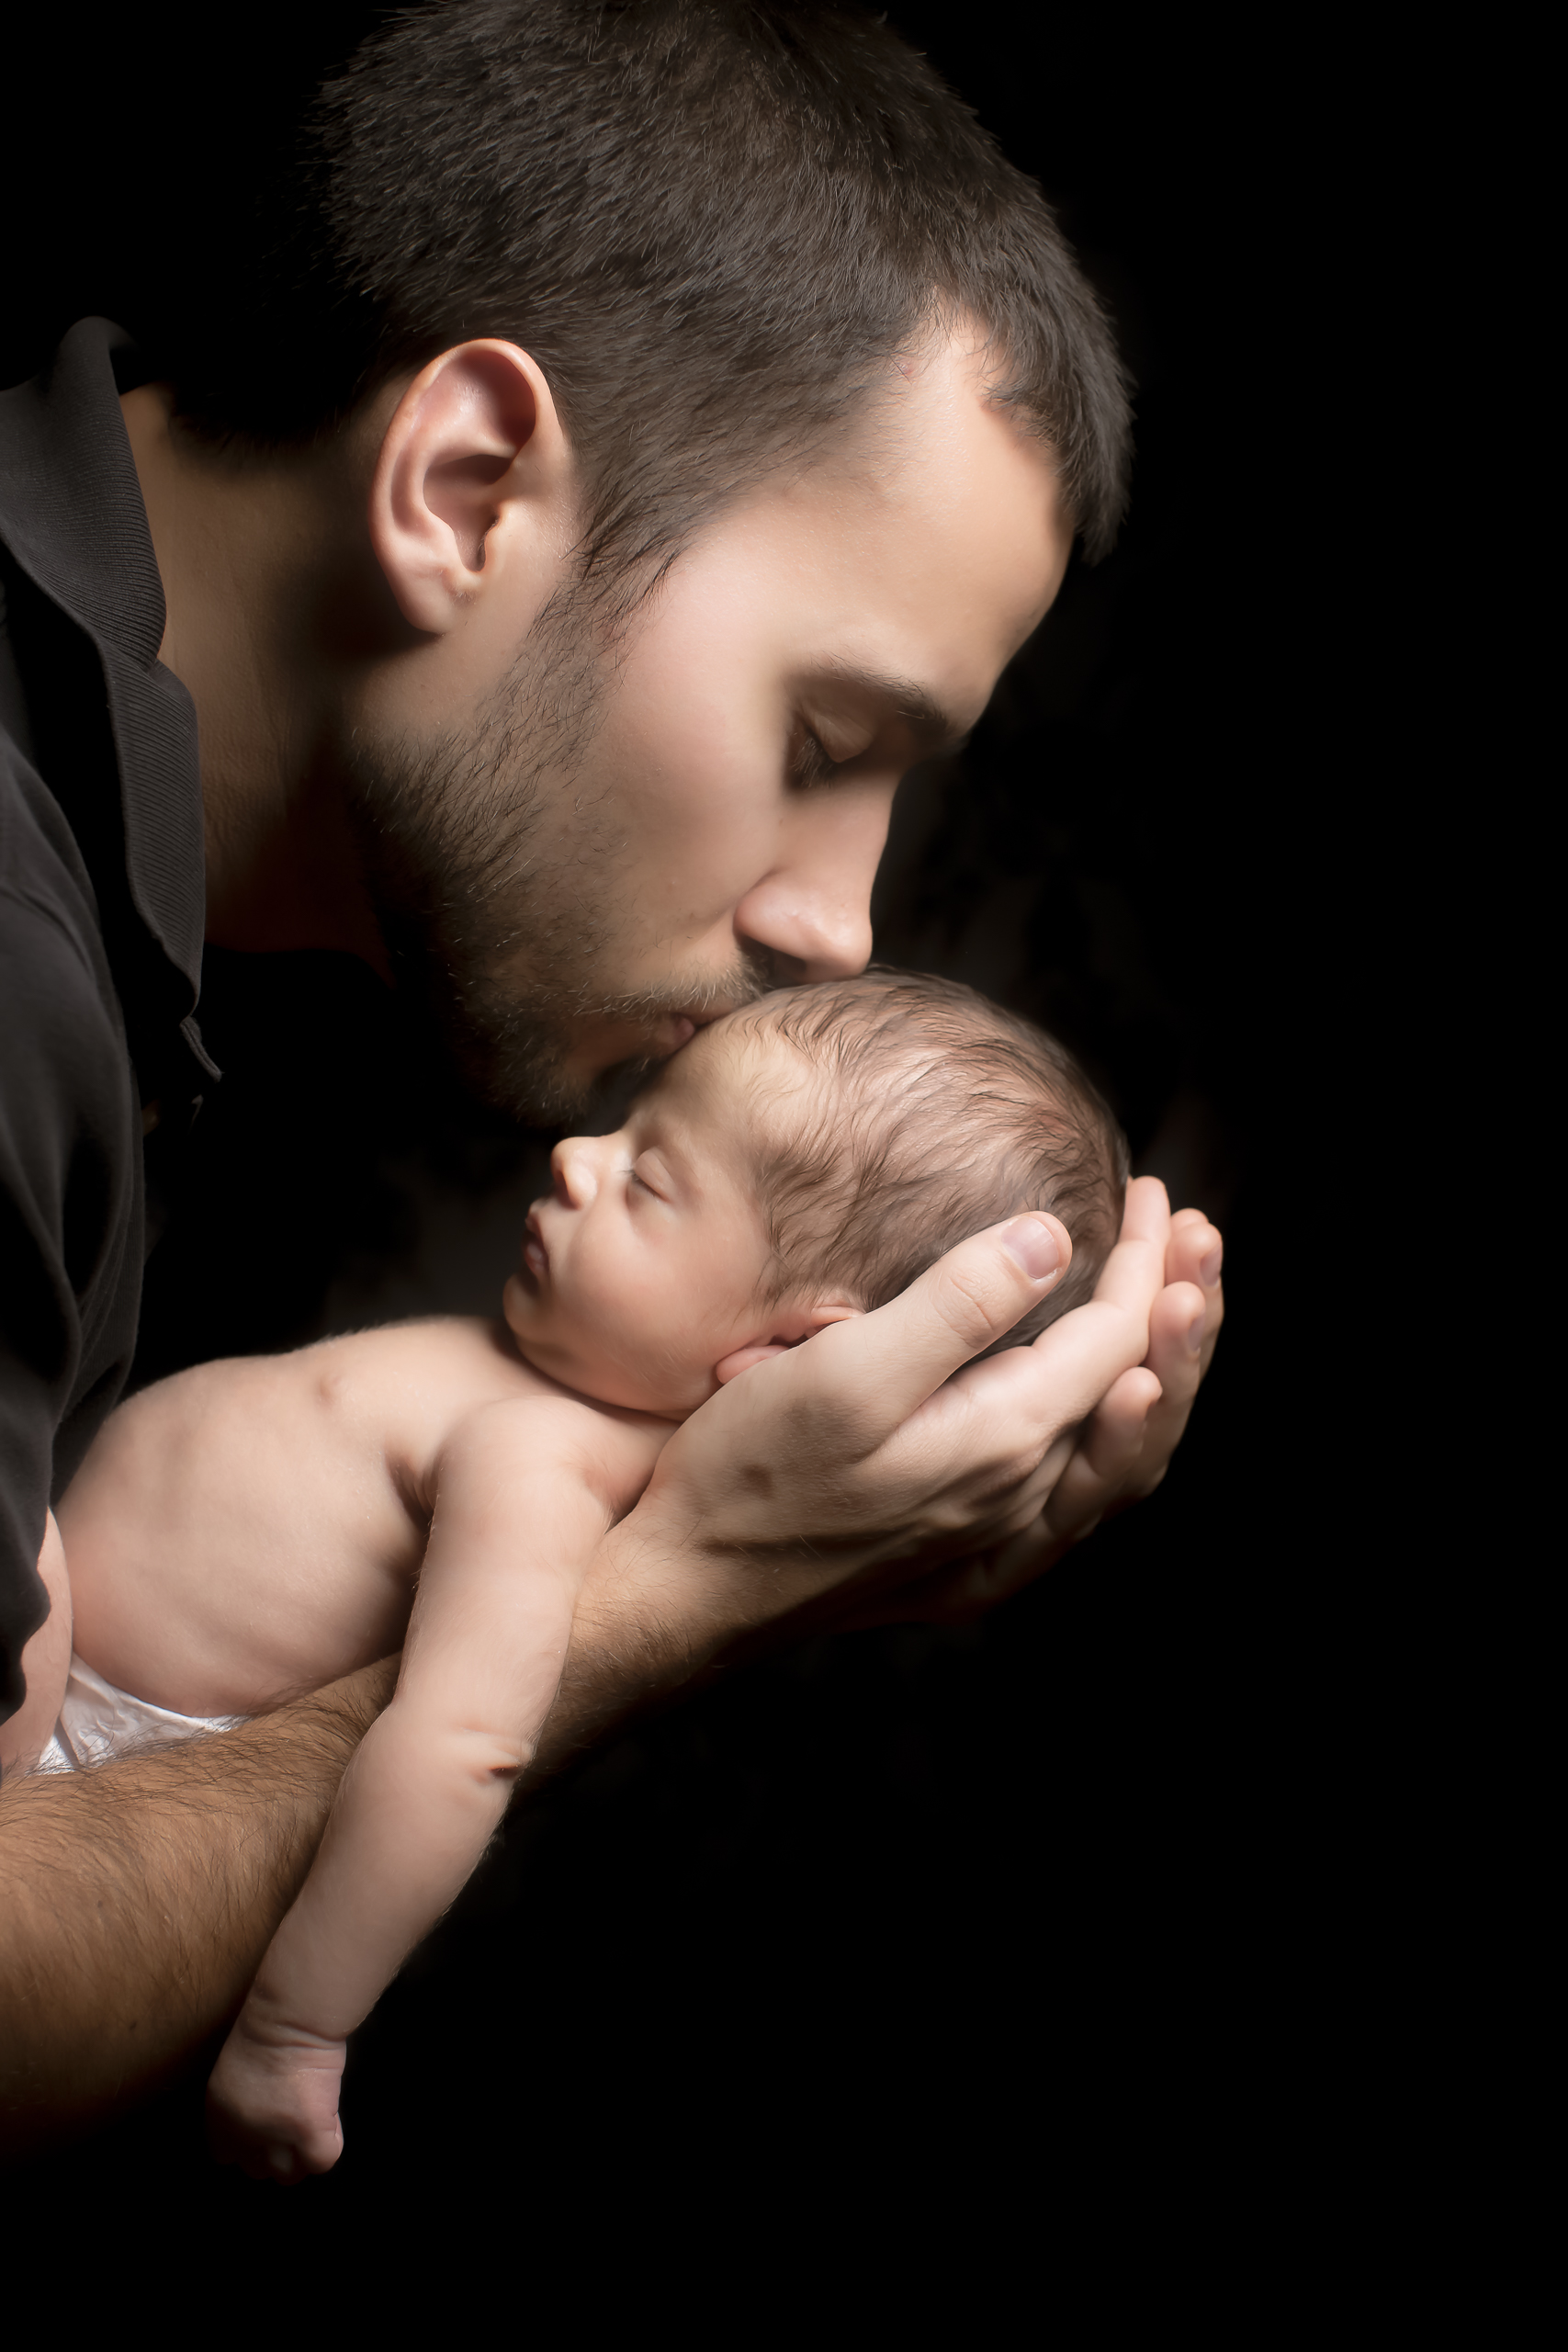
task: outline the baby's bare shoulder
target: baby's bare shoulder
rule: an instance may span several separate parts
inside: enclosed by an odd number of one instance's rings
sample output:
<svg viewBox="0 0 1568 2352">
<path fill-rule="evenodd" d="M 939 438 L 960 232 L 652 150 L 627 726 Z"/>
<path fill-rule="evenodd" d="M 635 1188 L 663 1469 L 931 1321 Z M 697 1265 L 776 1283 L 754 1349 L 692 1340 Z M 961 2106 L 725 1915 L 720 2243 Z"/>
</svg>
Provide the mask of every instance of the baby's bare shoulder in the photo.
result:
<svg viewBox="0 0 1568 2352">
<path fill-rule="evenodd" d="M 389 1465 L 423 1489 L 456 1430 L 477 1411 L 497 1404 L 522 1405 L 548 1394 L 551 1387 L 519 1359 L 503 1325 L 477 1317 L 442 1317 L 400 1323 L 338 1336 L 274 1361 L 278 1375 L 295 1388 L 339 1442 L 384 1449 Z"/>
<path fill-rule="evenodd" d="M 347 1418 L 375 1425 L 418 1470 L 421 1484 L 435 1476 L 439 1463 L 479 1440 L 537 1468 L 571 1467 L 618 1490 L 644 1484 L 674 1423 L 605 1405 L 565 1388 L 522 1360 L 504 1324 L 476 1317 L 443 1317 L 381 1328 L 320 1345 L 299 1367 Z"/>
<path fill-rule="evenodd" d="M 598 1490 L 617 1512 L 626 1508 L 646 1485 L 659 1454 L 678 1425 L 672 1421 L 605 1405 L 561 1387 L 544 1375 L 532 1374 L 528 1387 L 480 1400 L 455 1424 L 443 1454 L 448 1465 L 459 1456 L 503 1463 L 510 1471 L 534 1477 L 573 1476 Z"/>
</svg>

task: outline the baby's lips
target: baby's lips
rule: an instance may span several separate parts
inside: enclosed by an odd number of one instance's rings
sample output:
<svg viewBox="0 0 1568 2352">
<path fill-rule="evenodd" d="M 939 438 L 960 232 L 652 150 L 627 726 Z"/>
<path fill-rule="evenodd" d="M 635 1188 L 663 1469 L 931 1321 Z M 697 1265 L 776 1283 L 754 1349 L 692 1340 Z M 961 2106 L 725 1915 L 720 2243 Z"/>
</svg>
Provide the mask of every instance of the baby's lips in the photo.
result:
<svg viewBox="0 0 1568 2352">
<path fill-rule="evenodd" d="M 548 1272 L 548 1252 L 540 1230 L 536 1207 L 529 1211 L 521 1252 L 523 1262 L 536 1278 L 542 1279 Z"/>
</svg>

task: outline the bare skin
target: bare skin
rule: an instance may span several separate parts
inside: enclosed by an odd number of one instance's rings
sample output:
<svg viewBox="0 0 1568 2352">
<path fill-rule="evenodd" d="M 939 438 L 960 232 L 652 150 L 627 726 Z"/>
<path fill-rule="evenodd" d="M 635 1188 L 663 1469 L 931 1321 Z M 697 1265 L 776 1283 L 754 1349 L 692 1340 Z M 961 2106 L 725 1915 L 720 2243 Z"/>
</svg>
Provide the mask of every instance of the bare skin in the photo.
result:
<svg viewBox="0 0 1568 2352">
<path fill-rule="evenodd" d="M 552 876 L 603 935 L 593 982 L 605 997 L 683 989 L 693 1010 L 651 1024 L 578 1024 L 570 1069 L 581 1081 L 633 1053 L 673 1051 L 696 1018 L 728 1009 L 721 984 L 743 945 L 766 950 L 785 978 L 820 979 L 859 971 L 870 955 L 869 897 L 897 782 L 913 763 L 961 737 L 980 715 L 1003 665 L 1038 624 L 1058 590 L 1072 541 L 1047 457 L 980 399 L 976 362 L 957 345 L 896 382 L 889 422 L 843 458 L 774 482 L 716 520 L 673 568 L 615 659 L 614 687 L 584 759 L 544 796 L 528 847 L 534 873 Z M 252 469 L 191 447 L 170 430 L 165 395 L 149 386 L 123 401 L 170 607 L 162 659 L 189 686 L 201 718 L 211 940 L 236 948 L 343 947 L 387 968 L 343 804 L 345 737 L 377 745 L 432 740 L 499 689 L 548 600 L 565 582 L 580 514 L 570 451 L 544 376 L 513 345 L 464 345 L 372 402 L 332 448 Z"/>
<path fill-rule="evenodd" d="M 984 1235 L 949 1258 L 895 1305 L 845 1329 L 879 1343 L 865 1362 L 837 1361 L 815 1394 L 777 1399 L 795 1439 L 776 1487 L 779 1530 L 818 1523 L 823 1480 L 849 1493 L 903 1470 L 907 1518 L 889 1536 L 851 1525 L 832 1559 L 807 1555 L 759 1577 L 750 1528 L 726 1484 L 713 1500 L 701 1549 L 690 1544 L 691 1497 L 706 1466 L 656 1488 L 597 1546 L 579 1599 L 562 1684 L 522 1789 L 549 1775 L 627 1713 L 725 1663 L 829 1625 L 964 1621 L 1033 1580 L 1104 1518 L 1157 1482 L 1191 1405 L 1217 1329 L 1218 1283 L 1211 1283 L 1204 1334 L 1191 1343 L 1193 1282 L 1155 1291 L 1144 1368 L 1116 1380 L 1089 1363 L 1069 1389 L 1022 1350 L 921 1393 L 933 1363 L 959 1366 L 1019 1317 L 1021 1271 Z M 0 1863 L 6 1885 L 5 1970 L 0 1971 L 0 2154 L 17 2156 L 113 2114 L 151 2089 L 231 2022 L 311 1861 L 347 1762 L 396 1684 L 390 1660 L 225 1736 L 75 1776 L 16 1781 L 0 1793 Z M 1165 1267 L 1212 1268 L 1219 1237 L 1190 1212 L 1168 1232 Z M 755 1460 L 756 1416 L 714 1432 L 714 1454 Z M 1098 1378 L 1108 1400 L 1077 1426 L 1070 1416 Z M 955 1472 L 975 1481 L 967 1523 L 951 1500 Z M 735 1382 L 708 1410 L 728 1413 L 749 1384 Z M 1155 1362 L 1167 1368 L 1159 1398 L 1146 1397 Z M 917 1486 L 908 1452 L 926 1456 Z"/>
<path fill-rule="evenodd" d="M 791 1049 L 718 1023 L 690 1043 L 637 1097 L 618 1132 L 561 1141 L 552 1155 L 553 1193 L 533 1204 L 500 1320 L 434 1318 L 340 1337 L 292 1353 L 200 1365 L 144 1390 L 112 1413 L 57 1509 L 78 1656 L 118 1687 L 180 1713 L 206 1716 L 266 1712 L 402 1648 L 416 1577 L 423 1622 L 434 1604 L 429 1544 L 453 1476 L 453 1447 L 476 1419 L 518 1428 L 519 1467 L 561 1456 L 608 1526 L 631 1509 L 671 1431 L 732 1378 L 856 1310 L 841 1295 L 761 1304 L 770 1247 L 744 1145 L 748 1102 L 766 1089 L 772 1116 L 795 1068 Z M 528 1528 L 538 1500 L 513 1512 L 513 1527 Z M 1064 1227 L 1049 1220 L 1066 1261 L 1072 1249 Z"/>
<path fill-rule="evenodd" d="M 533 1754 L 561 1676 L 580 1585 L 597 1542 L 636 1500 L 673 1424 L 588 1405 L 531 1370 L 500 1327 L 468 1320 L 394 1327 L 265 1363 L 213 1364 L 144 1392 L 108 1424 L 62 1508 L 67 1553 L 85 1563 L 77 1641 L 97 1669 L 138 1690 L 156 1665 L 161 1607 L 174 1589 L 206 1602 L 186 1617 L 159 1683 L 188 1702 L 219 1687 L 265 1707 L 281 1679 L 310 1684 L 348 1651 L 404 1645 L 394 1702 L 368 1732 L 335 1804 L 321 1851 L 266 1954 L 214 2076 L 215 2110 L 226 2127 L 224 2151 L 278 2178 L 327 2168 L 342 2147 L 336 2100 L 347 2035 L 471 1873 Z"/>
<path fill-rule="evenodd" d="M 629 634 L 581 762 L 540 781 L 534 883 L 575 893 L 594 933 L 594 981 L 604 997 L 660 992 L 658 1017 L 572 1023 L 565 1069 L 579 1082 L 635 1050 L 668 1053 L 724 1005 L 738 955 L 763 951 L 782 978 L 833 978 L 866 960 L 871 887 L 898 776 L 979 715 L 999 672 L 1055 597 L 1071 542 L 1048 454 L 986 405 L 973 351 L 958 337 L 903 370 L 871 442 L 765 488 L 700 533 Z M 164 659 L 193 693 L 201 729 L 212 939 L 248 949 L 339 946 L 387 969 L 376 910 L 344 809 L 344 744 L 436 740 L 495 692 L 566 571 L 580 514 L 570 452 L 541 371 L 510 345 L 462 345 L 376 400 L 312 453 L 240 462 L 182 443 L 156 387 L 123 402 L 168 602 Z M 735 1382 L 682 1430 L 636 1508 L 599 1544 L 585 1576 L 555 1724 L 566 1747 L 794 1612 L 834 1609 L 840 1623 L 965 1612 L 1026 1583 L 1106 1513 L 1159 1483 L 1220 1328 L 1219 1236 L 1190 1211 L 1162 1225 L 1142 1363 L 1097 1359 L 1094 1394 L 1033 1350 L 939 1384 L 1016 1318 L 1018 1269 L 992 1240 L 971 1242 L 896 1304 L 791 1351 L 737 1419 Z M 76 1786 L 0 1791 L 0 1851 L 11 1879 L 4 1967 L 28 2132 L 122 2096 L 127 2061 L 143 2081 L 224 2017 L 297 1884 L 299 1838 L 256 1785 L 254 1752 L 300 1736 L 291 1823 L 323 1820 L 345 1758 L 340 1728 L 376 1702 L 375 1668 L 334 1712 L 300 1701 L 222 1741 L 86 1776 Z M 761 1580 L 733 1468 L 741 1456 L 773 1485 L 775 1573 Z M 0 1758 L 37 1733 L 28 1704 L 0 1740 Z M 103 1875 L 107 1822 L 136 1869 Z M 537 983 L 520 908 L 515 983 Z M 836 1498 L 828 1566 L 818 1543 L 824 1491 Z M 112 1949 L 101 1937 L 106 1898 L 120 1922 Z M 868 1426 L 866 1396 L 899 1419 Z M 134 2044 L 110 2020 L 135 2018 Z"/>
<path fill-rule="evenodd" d="M 637 1101 L 619 1132 L 557 1146 L 552 1196 L 535 1204 L 501 1325 L 447 1317 L 352 1335 L 284 1356 L 204 1365 L 152 1386 L 112 1414 L 58 1509 L 81 1657 L 118 1687 L 185 1714 L 257 1713 L 402 1645 L 399 1690 L 350 1766 L 315 1864 L 270 1946 L 214 2073 L 209 2097 L 217 2146 L 257 2174 L 288 2181 L 331 2167 L 343 2149 L 337 2098 L 348 2036 L 476 1865 L 535 1749 L 559 1682 L 578 1599 L 597 1544 L 643 1493 L 667 1440 L 730 1381 L 750 1374 L 857 1311 L 842 1294 L 773 1300 L 763 1288 L 772 1248 L 750 1172 L 761 1151 L 818 1106 L 790 1046 L 721 1023 L 690 1043 Z M 1071 1238 L 1055 1217 L 1024 1216 L 1001 1234 L 1043 1295 L 1071 1262 Z M 1128 1369 L 1147 1340 L 1141 1322 L 1122 1337 Z"/>
</svg>

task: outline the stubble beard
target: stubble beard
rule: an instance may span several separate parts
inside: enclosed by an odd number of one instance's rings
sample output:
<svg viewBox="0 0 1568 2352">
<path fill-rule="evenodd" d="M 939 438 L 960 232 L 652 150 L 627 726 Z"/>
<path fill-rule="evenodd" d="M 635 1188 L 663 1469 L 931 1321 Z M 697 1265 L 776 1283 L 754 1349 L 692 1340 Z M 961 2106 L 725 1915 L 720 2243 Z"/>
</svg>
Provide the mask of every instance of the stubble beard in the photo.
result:
<svg viewBox="0 0 1568 2352">
<path fill-rule="evenodd" d="M 727 1009 L 757 1000 L 780 978 L 765 950 L 741 951 L 726 972 L 671 973 L 668 981 L 636 992 L 606 993 L 602 977 L 631 917 L 637 876 L 617 874 L 615 811 L 606 792 L 593 808 L 577 798 L 568 841 L 547 820 L 572 795 L 614 686 L 614 662 L 589 617 L 563 598 L 545 609 L 510 674 L 470 728 L 430 741 L 346 747 L 350 802 L 371 896 L 400 991 L 476 1094 L 520 1125 L 550 1125 L 581 1117 L 623 1072 L 646 1069 L 653 1055 L 634 1056 L 615 1072 L 585 1077 L 569 1068 L 574 1044 L 593 1027 L 667 1028 L 672 1016 Z"/>
</svg>

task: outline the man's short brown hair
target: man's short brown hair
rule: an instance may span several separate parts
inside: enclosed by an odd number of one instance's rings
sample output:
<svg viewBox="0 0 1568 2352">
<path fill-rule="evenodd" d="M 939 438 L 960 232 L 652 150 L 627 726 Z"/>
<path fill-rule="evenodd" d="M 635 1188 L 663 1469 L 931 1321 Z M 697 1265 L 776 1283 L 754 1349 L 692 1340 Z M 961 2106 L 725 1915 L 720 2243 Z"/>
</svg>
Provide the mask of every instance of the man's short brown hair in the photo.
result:
<svg viewBox="0 0 1568 2352">
<path fill-rule="evenodd" d="M 466 338 L 496 336 L 525 346 L 546 369 L 588 491 L 584 571 L 646 582 L 723 503 L 825 442 L 865 406 L 897 359 L 942 329 L 972 322 L 985 341 L 989 394 L 1052 447 L 1066 503 L 1091 560 L 1111 545 L 1125 499 L 1130 421 L 1125 382 L 1107 322 L 1037 187 L 1011 166 L 960 99 L 878 17 L 836 0 L 442 0 L 394 15 L 319 93 L 293 173 L 263 201 L 258 260 L 238 253 L 231 284 L 192 306 L 163 361 L 186 421 L 210 435 L 273 445 L 330 429 L 378 385 Z"/>
</svg>

